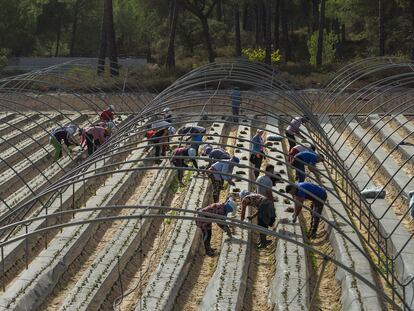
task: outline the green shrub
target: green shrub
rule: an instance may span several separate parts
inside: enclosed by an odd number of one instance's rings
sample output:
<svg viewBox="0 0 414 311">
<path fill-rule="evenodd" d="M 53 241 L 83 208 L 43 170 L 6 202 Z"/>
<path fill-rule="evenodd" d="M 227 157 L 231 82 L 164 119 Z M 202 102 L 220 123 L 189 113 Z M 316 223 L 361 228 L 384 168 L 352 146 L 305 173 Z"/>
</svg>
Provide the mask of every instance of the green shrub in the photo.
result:
<svg viewBox="0 0 414 311">
<path fill-rule="evenodd" d="M 333 33 L 328 33 L 324 30 L 323 50 L 322 55 L 322 64 L 329 64 L 335 61 L 335 48 L 338 41 L 337 36 Z M 318 40 L 318 32 L 314 32 L 308 40 L 308 48 L 310 56 L 310 64 L 316 65 L 317 44 Z"/>
<path fill-rule="evenodd" d="M 8 60 L 9 50 L 2 48 L 0 48 L 0 69 L 2 69 L 8 64 Z"/>
<path fill-rule="evenodd" d="M 243 49 L 242 52 L 243 56 L 247 58 L 249 61 L 256 62 L 264 62 L 265 60 L 265 49 L 261 48 L 254 49 L 246 48 L 248 49 Z M 276 63 L 280 62 L 281 58 L 281 53 L 280 55 L 279 50 L 277 50 L 272 53 L 271 58 L 272 64 L 276 64 Z"/>
</svg>

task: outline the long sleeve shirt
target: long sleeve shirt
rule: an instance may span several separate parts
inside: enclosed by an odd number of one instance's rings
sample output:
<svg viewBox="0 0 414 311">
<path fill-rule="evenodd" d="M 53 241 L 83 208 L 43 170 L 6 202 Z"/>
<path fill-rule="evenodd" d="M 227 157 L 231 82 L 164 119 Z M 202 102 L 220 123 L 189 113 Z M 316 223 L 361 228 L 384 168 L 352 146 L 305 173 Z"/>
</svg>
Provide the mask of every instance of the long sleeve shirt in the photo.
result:
<svg viewBox="0 0 414 311">
<path fill-rule="evenodd" d="M 295 117 L 290 123 L 287 128 L 286 131 L 288 133 L 292 135 L 298 134 L 299 133 L 299 129 L 302 124 L 302 118 L 300 117 Z"/>
<path fill-rule="evenodd" d="M 252 153 L 256 154 L 257 153 L 263 153 L 263 145 L 264 141 L 262 137 L 258 134 L 257 134 L 253 137 L 252 142 Z"/>
<path fill-rule="evenodd" d="M 234 164 L 230 161 L 225 161 L 221 162 L 217 162 L 213 164 L 210 168 L 210 170 L 212 173 L 215 180 L 225 180 L 227 181 L 232 179 L 233 178 L 229 175 L 224 175 L 221 173 L 228 174 L 232 174 L 233 168 L 234 168 Z"/>
<path fill-rule="evenodd" d="M 244 220 L 247 206 L 251 206 L 256 208 L 259 209 L 262 204 L 269 199 L 266 198 L 266 197 L 260 194 L 254 193 L 252 193 L 244 197 L 241 203 L 241 220 Z"/>
<path fill-rule="evenodd" d="M 225 205 L 221 203 L 214 203 L 210 205 L 201 209 L 200 211 L 203 212 L 220 215 L 223 216 L 227 216 L 227 214 L 225 211 Z M 203 230 L 208 230 L 212 228 L 212 223 L 197 221 L 196 220 L 196 225 Z M 220 228 L 222 228 L 224 231 L 229 232 L 229 229 L 227 225 L 224 225 L 218 224 Z"/>
<path fill-rule="evenodd" d="M 172 161 L 177 163 L 182 166 L 187 167 L 187 165 L 185 164 L 185 160 L 187 159 L 181 158 L 181 159 L 176 157 L 188 157 L 188 148 L 182 147 L 180 148 L 178 148 L 174 151 Z M 189 158 L 192 162 L 194 167 L 198 169 L 197 161 L 193 158 Z"/>
<path fill-rule="evenodd" d="M 93 127 L 88 127 L 84 129 L 85 133 L 91 135 L 93 135 L 92 136 L 94 140 L 99 140 L 101 144 L 105 142 L 105 128 L 98 126 L 91 126 Z"/>
<path fill-rule="evenodd" d="M 59 128 L 54 130 L 51 134 L 51 135 L 55 137 L 56 140 L 60 143 L 64 142 L 67 146 L 68 146 L 72 145 L 73 141 L 73 138 L 76 132 L 76 130 L 72 127 L 62 127 L 64 128 Z"/>
<path fill-rule="evenodd" d="M 114 112 L 113 114 L 112 110 L 108 109 L 102 112 L 100 116 L 101 120 L 108 122 L 109 121 L 113 121 L 114 117 Z"/>
</svg>

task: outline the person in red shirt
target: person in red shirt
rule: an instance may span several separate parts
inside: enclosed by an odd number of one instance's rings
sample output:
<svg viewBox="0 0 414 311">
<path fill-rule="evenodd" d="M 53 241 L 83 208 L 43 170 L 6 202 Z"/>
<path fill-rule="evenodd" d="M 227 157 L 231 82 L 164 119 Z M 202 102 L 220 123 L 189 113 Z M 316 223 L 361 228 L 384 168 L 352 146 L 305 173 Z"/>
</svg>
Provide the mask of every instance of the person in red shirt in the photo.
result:
<svg viewBox="0 0 414 311">
<path fill-rule="evenodd" d="M 231 198 L 224 203 L 214 203 L 203 208 L 199 211 L 207 213 L 215 214 L 223 216 L 227 216 L 227 214 L 232 212 L 237 209 L 237 205 Z M 210 244 L 212 235 L 212 223 L 208 222 L 196 221 L 197 227 L 201 229 L 204 244 L 206 255 L 210 256 L 214 256 L 214 249 L 212 249 Z M 230 228 L 226 225 L 218 224 L 221 229 L 226 232 L 229 238 L 233 237 L 232 236 Z"/>
<path fill-rule="evenodd" d="M 102 112 L 100 116 L 101 121 L 106 122 L 110 122 L 114 120 L 115 110 L 113 105 L 110 105 L 107 109 Z"/>
</svg>

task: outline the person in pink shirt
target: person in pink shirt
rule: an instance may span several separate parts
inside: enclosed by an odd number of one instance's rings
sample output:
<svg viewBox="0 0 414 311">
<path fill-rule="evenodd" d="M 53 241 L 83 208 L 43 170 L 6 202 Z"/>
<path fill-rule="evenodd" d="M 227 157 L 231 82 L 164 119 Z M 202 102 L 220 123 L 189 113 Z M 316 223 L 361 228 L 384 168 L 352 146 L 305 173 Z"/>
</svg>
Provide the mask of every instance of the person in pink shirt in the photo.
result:
<svg viewBox="0 0 414 311">
<path fill-rule="evenodd" d="M 104 143 L 108 136 L 109 136 L 110 132 L 109 128 L 105 128 L 100 126 L 90 126 L 80 130 L 81 142 L 81 146 L 87 146 L 88 154 L 89 155 L 93 154 L 93 153 L 98 147 Z"/>
<path fill-rule="evenodd" d="M 297 144 L 295 135 L 302 137 L 299 130 L 301 125 L 307 122 L 309 118 L 303 117 L 295 117 L 290 123 L 286 129 L 285 134 L 288 140 L 289 144 L 289 152 Z"/>
</svg>

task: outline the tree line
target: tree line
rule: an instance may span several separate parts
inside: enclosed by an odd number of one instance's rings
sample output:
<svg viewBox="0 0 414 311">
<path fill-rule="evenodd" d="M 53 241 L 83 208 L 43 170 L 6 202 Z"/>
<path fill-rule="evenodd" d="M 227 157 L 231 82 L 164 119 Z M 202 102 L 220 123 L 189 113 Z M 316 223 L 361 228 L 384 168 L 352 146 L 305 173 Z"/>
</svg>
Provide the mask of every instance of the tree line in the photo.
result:
<svg viewBox="0 0 414 311">
<path fill-rule="evenodd" d="M 0 0 L 0 58 L 6 56 L 85 56 L 103 59 L 107 56 L 115 68 L 112 74 L 116 74 L 118 56 L 145 56 L 149 61 L 164 65 L 170 70 L 174 70 L 178 62 L 186 63 L 186 59 L 212 62 L 218 57 L 241 57 L 245 48 L 264 49 L 266 62 L 271 64 L 271 56 L 274 51 L 280 52 L 282 61 L 289 62 L 309 63 L 317 65 L 361 57 L 392 55 L 414 59 L 414 0 L 202 0 L 22 0 L 16 1 Z M 104 71 L 104 62 L 100 61 L 98 72 Z"/>
</svg>

